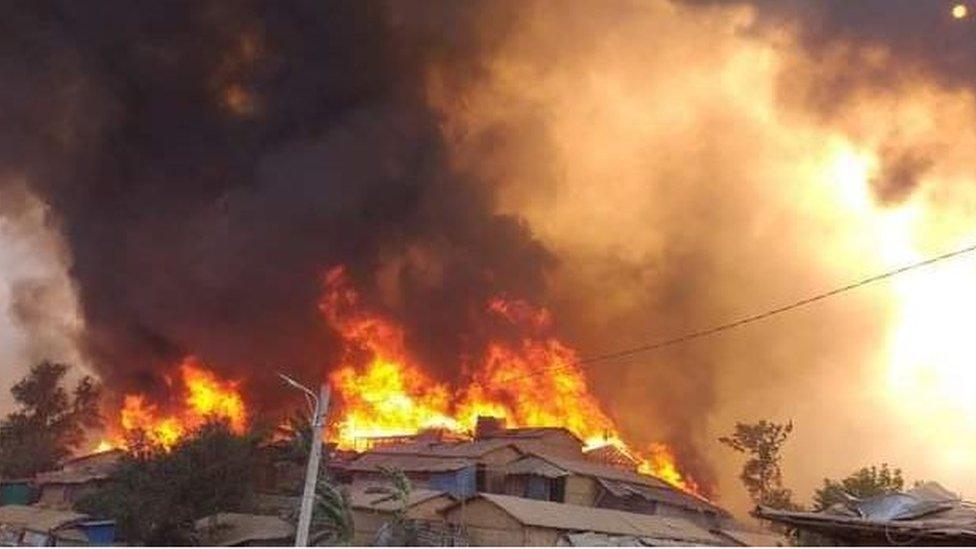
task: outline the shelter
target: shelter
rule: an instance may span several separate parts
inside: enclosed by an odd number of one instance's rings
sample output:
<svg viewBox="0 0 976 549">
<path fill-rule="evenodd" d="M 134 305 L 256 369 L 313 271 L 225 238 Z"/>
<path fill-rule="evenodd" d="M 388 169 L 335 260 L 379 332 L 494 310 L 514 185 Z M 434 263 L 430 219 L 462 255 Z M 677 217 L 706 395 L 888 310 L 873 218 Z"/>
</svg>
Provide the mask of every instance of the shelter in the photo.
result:
<svg viewBox="0 0 976 549">
<path fill-rule="evenodd" d="M 976 505 L 964 501 L 938 484 L 929 482 L 905 492 L 896 492 L 865 499 L 850 498 L 848 502 L 835 505 L 822 512 L 782 511 L 760 506 L 754 513 L 756 517 L 772 521 L 800 531 L 808 532 L 845 545 L 976 545 Z"/>
<path fill-rule="evenodd" d="M 220 513 L 198 520 L 195 525 L 203 545 L 214 546 L 286 546 L 293 544 L 295 533 L 295 527 L 290 523 L 278 517 L 272 516 L 235 513 Z"/>
<path fill-rule="evenodd" d="M 691 520 L 710 528 L 717 527 L 730 516 L 727 511 L 698 496 L 679 489 L 655 477 L 617 466 L 581 459 L 574 459 L 538 453 L 529 455 L 502 468 L 506 478 L 504 493 L 509 495 L 647 514 L 670 516 Z"/>
<path fill-rule="evenodd" d="M 349 492 L 355 530 L 353 544 L 363 546 L 372 544 L 383 527 L 394 520 L 396 512 L 400 509 L 400 503 L 386 499 L 383 494 L 373 493 L 366 487 Z M 448 493 L 444 491 L 424 489 L 415 489 L 410 492 L 408 500 L 403 510 L 406 520 L 417 522 L 443 522 L 439 512 L 454 504 L 456 500 Z"/>
<path fill-rule="evenodd" d="M 651 545 L 671 545 L 678 543 L 701 545 L 728 545 L 726 541 L 694 523 L 679 518 L 655 516 L 612 510 L 549 502 L 496 494 L 480 494 L 475 498 L 453 504 L 442 513 L 447 522 L 464 530 L 473 545 L 530 546 L 554 546 L 566 535 L 590 532 L 615 536 L 634 536 Z"/>
<path fill-rule="evenodd" d="M 35 483 L 39 492 L 38 505 L 55 509 L 71 509 L 75 503 L 101 486 L 115 470 L 124 452 L 120 450 L 110 450 L 76 458 L 65 462 L 59 470 L 39 473 L 35 476 Z"/>
<path fill-rule="evenodd" d="M 62 511 L 32 506 L 16 505 L 0 506 L 0 545 L 28 545 L 37 546 L 60 545 L 109 545 L 114 542 L 115 532 L 115 521 L 93 521 L 86 515 L 69 511 Z"/>
<path fill-rule="evenodd" d="M 473 495 L 476 491 L 477 464 L 474 460 L 461 458 L 447 458 L 411 455 L 379 454 L 371 452 L 363 455 L 353 461 L 339 465 L 332 464 L 333 470 L 340 469 L 355 491 L 388 482 L 382 469 L 395 469 L 404 473 L 415 487 L 448 492 L 458 497 Z"/>
</svg>

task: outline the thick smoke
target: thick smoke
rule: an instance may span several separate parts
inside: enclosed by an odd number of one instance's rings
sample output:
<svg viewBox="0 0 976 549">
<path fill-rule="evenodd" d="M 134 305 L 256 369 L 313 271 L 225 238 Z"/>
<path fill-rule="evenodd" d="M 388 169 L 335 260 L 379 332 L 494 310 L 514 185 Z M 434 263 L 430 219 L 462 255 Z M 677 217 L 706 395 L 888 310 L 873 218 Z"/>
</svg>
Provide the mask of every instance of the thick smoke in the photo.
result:
<svg viewBox="0 0 976 549">
<path fill-rule="evenodd" d="M 922 73 L 947 86 L 971 88 L 976 84 L 976 60 L 971 54 L 976 44 L 976 27 L 969 21 L 956 21 L 951 14 L 952 7 L 960 2 L 953 0 L 936 0 L 921 2 L 914 0 L 864 0 L 853 2 L 842 0 L 823 0 L 814 2 L 803 0 L 682 0 L 686 4 L 713 6 L 753 6 L 756 17 L 746 32 L 766 33 L 785 26 L 793 31 L 798 41 L 820 61 L 834 55 L 847 55 L 847 70 L 830 75 L 837 79 L 824 78 L 820 84 L 834 90 L 833 99 L 841 99 L 854 84 L 880 86 L 896 84 L 910 73 Z M 885 55 L 875 58 L 876 62 L 861 56 L 872 49 L 885 49 Z"/>
<path fill-rule="evenodd" d="M 953 0 L 916 1 L 912 0 L 862 0 L 853 2 L 845 0 L 683 0 L 690 5 L 719 7 L 746 6 L 753 8 L 754 20 L 741 31 L 765 39 L 774 39 L 785 29 L 803 52 L 779 76 L 778 100 L 783 104 L 801 108 L 827 123 L 835 123 L 853 108 L 859 107 L 866 96 L 896 96 L 919 81 L 952 92 L 970 93 L 976 89 L 976 30 L 971 16 L 966 20 L 957 20 L 951 15 L 953 6 L 959 3 Z M 931 151 L 906 150 L 897 143 L 903 136 L 889 135 L 880 160 L 882 164 L 875 186 L 879 203 L 898 204 L 922 184 L 921 177 L 931 164 Z M 905 109 L 905 104 L 893 103 L 892 110 Z"/>
<path fill-rule="evenodd" d="M 973 181 L 973 25 L 952 25 L 947 3 L 898 1 L 580 2 L 554 9 L 544 2 L 252 2 L 42 2 L 2 8 L 0 173 L 26 182 L 62 236 L 84 323 L 81 345 L 93 368 L 118 389 L 152 390 L 175 361 L 189 351 L 226 374 L 241 374 L 260 390 L 273 383 L 273 368 L 319 378 L 338 351 L 316 308 L 325 269 L 344 263 L 365 297 L 405 323 L 411 349 L 448 379 L 480 330 L 477 312 L 497 292 L 551 306 L 558 329 L 585 356 L 679 335 L 802 297 L 892 266 L 884 245 L 891 233 L 885 208 L 919 205 L 919 225 L 939 219 L 925 242 L 938 252 L 971 221 L 971 193 L 947 184 Z M 698 479 L 740 499 L 733 456 L 713 442 L 737 420 L 794 418 L 799 429 L 787 460 L 787 480 L 804 495 L 823 477 L 889 458 L 924 473 L 928 457 L 881 410 L 884 351 L 893 305 L 890 290 L 879 287 L 744 330 L 628 360 L 589 364 L 599 398 L 630 437 L 670 442 Z M 258 390 L 251 396 L 272 407 L 286 392 Z"/>
<path fill-rule="evenodd" d="M 320 377 L 336 351 L 317 310 L 323 272 L 335 264 L 346 264 L 369 295 L 383 298 L 408 326 L 424 361 L 446 372 L 455 367 L 465 326 L 490 295 L 502 290 L 518 295 L 541 295 L 545 270 L 554 260 L 516 218 L 493 213 L 492 192 L 473 174 L 453 169 L 444 148 L 437 117 L 425 104 L 423 76 L 433 61 L 452 67 L 456 85 L 477 78 L 480 49 L 491 46 L 471 30 L 481 8 L 429 3 L 395 6 L 377 2 L 102 2 L 95 4 L 50 1 L 5 6 L 2 26 L 5 123 L 0 133 L 3 169 L 26 180 L 32 192 L 51 208 L 51 216 L 63 234 L 85 324 L 83 349 L 105 381 L 119 389 L 154 390 L 163 372 L 188 352 L 228 374 L 243 373 L 258 387 L 268 382 L 249 375 L 281 368 L 309 379 Z M 33 302 L 43 288 L 26 288 L 25 302 Z M 278 391 L 259 391 L 254 397 L 273 400 Z"/>
<path fill-rule="evenodd" d="M 501 210 L 519 214 L 560 261 L 551 275 L 550 296 L 558 323 L 588 355 L 670 338 L 774 307 L 914 259 L 885 249 L 906 230 L 884 214 L 887 206 L 908 205 L 917 211 L 919 227 L 940 227 L 948 208 L 927 208 L 973 194 L 946 185 L 973 177 L 966 150 L 974 144 L 972 100 L 916 69 L 897 89 L 858 83 L 830 113 L 810 101 L 835 73 L 864 71 L 835 58 L 818 58 L 812 42 L 792 27 L 776 29 L 767 15 L 746 4 L 648 2 L 583 3 L 555 13 L 542 3 L 528 3 L 509 40 L 493 53 L 484 82 L 460 91 L 440 88 L 433 77 L 432 95 L 446 114 L 454 154 L 462 165 L 478 169 L 498 185 Z M 723 501 L 745 505 L 735 474 L 740 463 L 714 440 L 739 421 L 795 419 L 800 427 L 787 455 L 788 482 L 804 500 L 825 475 L 843 475 L 867 462 L 897 459 L 923 476 L 927 464 L 898 432 L 900 421 L 886 416 L 885 338 L 897 306 L 889 288 L 878 286 L 737 331 L 635 357 L 587 365 L 600 396 L 628 433 L 639 440 L 665 440 L 676 446 L 682 463 L 711 482 L 715 470 Z M 945 234 L 927 240 L 933 254 L 954 244 Z M 942 193 L 918 197 L 911 187 L 937 182 Z M 804 24 L 802 7 L 818 9 L 792 2 L 791 23 Z"/>
</svg>

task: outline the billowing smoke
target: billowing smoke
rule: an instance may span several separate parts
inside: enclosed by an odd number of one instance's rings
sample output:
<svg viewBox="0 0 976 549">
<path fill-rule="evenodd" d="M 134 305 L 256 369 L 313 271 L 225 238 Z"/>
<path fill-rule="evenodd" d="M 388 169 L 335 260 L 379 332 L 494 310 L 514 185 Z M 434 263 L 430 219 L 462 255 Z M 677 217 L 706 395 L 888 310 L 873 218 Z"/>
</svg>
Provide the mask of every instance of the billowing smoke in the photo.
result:
<svg viewBox="0 0 976 549">
<path fill-rule="evenodd" d="M 588 355 L 666 339 L 780 305 L 955 246 L 972 230 L 973 164 L 965 151 L 975 145 L 973 99 L 962 80 L 942 78 L 947 69 L 927 62 L 919 36 L 933 38 L 956 22 L 939 5 L 868 3 L 882 21 L 918 17 L 940 23 L 909 31 L 918 55 L 903 61 L 911 47 L 879 29 L 866 38 L 817 25 L 824 18 L 846 25 L 841 3 L 649 2 L 586 3 L 556 12 L 529 2 L 511 35 L 493 54 L 482 83 L 457 92 L 432 79 L 432 97 L 446 114 L 455 157 L 497 182 L 501 211 L 519 214 L 560 261 L 550 277 L 549 296 L 561 326 Z M 726 501 L 743 501 L 735 477 L 737 462 L 714 441 L 738 420 L 793 419 L 802 426 L 787 455 L 788 482 L 803 500 L 825 475 L 843 475 L 868 462 L 897 461 L 918 476 L 944 474 L 947 484 L 966 482 L 959 467 L 927 464 L 909 438 L 897 435 L 912 415 L 903 400 L 891 403 L 890 343 L 901 305 L 899 292 L 934 291 L 923 279 L 919 288 L 873 287 L 749 328 L 627 359 L 588 364 L 600 396 L 632 437 L 670 441 L 695 474 L 715 472 Z M 935 324 L 945 311 L 918 311 Z"/>
<path fill-rule="evenodd" d="M 260 389 L 279 368 L 313 380 L 332 364 L 337 348 L 316 308 L 325 269 L 345 263 L 362 295 L 405 323 L 410 348 L 442 378 L 451 378 L 482 322 L 477 312 L 497 292 L 549 306 L 561 333 L 586 356 L 679 335 L 817 292 L 914 258 L 913 251 L 940 251 L 971 231 L 974 131 L 972 25 L 952 25 L 941 2 L 629 1 L 551 5 L 541 2 L 254 2 L 43 2 L 0 8 L 3 123 L 0 127 L 0 179 L 24 181 L 60 235 L 85 327 L 79 340 L 86 359 L 113 387 L 151 391 L 162 382 L 161 373 L 188 352 Z M 697 479 L 735 497 L 735 461 L 713 441 L 737 420 L 794 418 L 799 425 L 786 476 L 802 495 L 822 477 L 885 459 L 928 469 L 915 441 L 899 438 L 905 417 L 887 417 L 885 396 L 886 350 L 898 303 L 896 291 L 881 287 L 737 332 L 643 356 L 588 365 L 599 398 L 631 438 L 669 442 Z M 36 306 L 45 289 L 27 285 L 20 291 L 23 318 L 44 319 Z M 252 397 L 275 407 L 283 393 L 257 389 Z"/>
<path fill-rule="evenodd" d="M 64 1 L 5 7 L 3 72 L 6 116 L 2 138 L 3 168 L 27 181 L 32 191 L 48 205 L 70 251 L 70 273 L 76 284 L 85 322 L 84 350 L 102 377 L 114 387 L 152 390 L 163 367 L 192 352 L 228 373 L 235 368 L 266 372 L 278 368 L 317 378 L 335 352 L 316 308 L 325 268 L 346 264 L 364 284 L 384 283 L 363 293 L 385 298 L 408 325 L 427 363 L 449 368 L 472 310 L 501 289 L 520 295 L 540 295 L 544 270 L 554 259 L 516 218 L 493 213 L 492 195 L 475 174 L 452 169 L 435 115 L 424 103 L 423 71 L 434 58 L 453 67 L 460 82 L 476 77 L 481 43 L 470 30 L 479 8 L 427 4 L 414 6 L 432 17 L 377 2 L 297 2 L 263 2 L 106 3 L 84 6 Z M 41 288 L 25 288 L 27 301 Z"/>
</svg>

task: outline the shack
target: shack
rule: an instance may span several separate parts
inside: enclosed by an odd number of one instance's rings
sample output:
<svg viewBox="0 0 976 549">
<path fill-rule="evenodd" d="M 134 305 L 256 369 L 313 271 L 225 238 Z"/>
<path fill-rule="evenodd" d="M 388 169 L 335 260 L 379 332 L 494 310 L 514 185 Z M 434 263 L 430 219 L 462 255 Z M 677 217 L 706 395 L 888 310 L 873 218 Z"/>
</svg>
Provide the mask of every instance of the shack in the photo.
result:
<svg viewBox="0 0 976 549">
<path fill-rule="evenodd" d="M 59 470 L 38 473 L 34 481 L 39 492 L 38 505 L 54 509 L 72 509 L 75 503 L 98 488 L 107 480 L 118 465 L 119 461 L 124 454 L 121 450 L 110 450 L 80 457 L 65 462 Z"/>
<path fill-rule="evenodd" d="M 39 546 L 62 545 L 111 545 L 115 538 L 115 523 L 111 521 L 100 521 L 92 520 L 86 515 L 69 511 L 62 511 L 31 506 L 17 505 L 0 506 L 0 545 L 14 546 L 21 545 Z"/>
<path fill-rule="evenodd" d="M 395 514 L 400 508 L 400 502 L 384 500 L 383 494 L 372 493 L 365 488 L 349 492 L 354 524 L 354 545 L 364 546 L 373 545 L 382 528 L 394 520 Z M 448 493 L 444 491 L 424 489 L 415 489 L 410 492 L 408 500 L 403 510 L 405 519 L 420 524 L 444 522 L 439 513 L 457 501 Z"/>
<path fill-rule="evenodd" d="M 708 528 L 716 528 L 732 517 L 728 512 L 705 499 L 677 488 L 655 477 L 638 473 L 633 470 L 584 459 L 574 459 L 535 452 L 500 468 L 506 479 L 503 492 L 508 495 L 653 515 L 670 516 L 692 521 Z"/>
<path fill-rule="evenodd" d="M 837 504 L 821 512 L 805 512 L 777 510 L 760 506 L 753 513 L 756 517 L 786 526 L 791 529 L 825 538 L 826 542 L 845 545 L 893 546 L 898 545 L 948 545 L 963 546 L 976 544 L 976 505 L 963 500 L 937 483 L 928 482 L 905 492 L 895 492 L 865 499 L 849 496 L 846 502 Z"/>
<path fill-rule="evenodd" d="M 529 499 L 495 494 L 480 494 L 474 498 L 453 504 L 442 512 L 446 522 L 466 533 L 471 545 L 506 546 L 555 546 L 567 535 L 591 532 L 616 536 L 633 536 L 648 545 L 692 544 L 697 545 L 730 545 L 727 541 L 691 522 L 679 518 L 648 515 Z"/>
<path fill-rule="evenodd" d="M 415 487 L 447 492 L 457 497 L 470 496 L 476 492 L 477 464 L 472 459 L 429 457 L 425 456 L 367 453 L 350 462 L 340 465 L 332 465 L 333 469 L 340 469 L 353 491 L 364 490 L 369 487 L 389 483 L 382 469 L 395 469 L 403 472 Z"/>
</svg>

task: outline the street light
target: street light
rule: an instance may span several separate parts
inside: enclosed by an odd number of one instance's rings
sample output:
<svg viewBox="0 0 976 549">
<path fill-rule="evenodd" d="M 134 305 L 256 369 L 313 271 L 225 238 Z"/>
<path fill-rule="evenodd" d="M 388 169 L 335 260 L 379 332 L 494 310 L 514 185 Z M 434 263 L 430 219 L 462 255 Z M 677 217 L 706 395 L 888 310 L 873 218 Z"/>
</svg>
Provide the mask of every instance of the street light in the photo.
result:
<svg viewBox="0 0 976 549">
<path fill-rule="evenodd" d="M 308 544 L 316 484 L 318 476 L 324 426 L 324 420 L 327 413 L 330 397 L 330 388 L 328 384 L 323 384 L 320 389 L 320 395 L 316 396 L 311 390 L 289 377 L 279 372 L 278 376 L 288 385 L 303 392 L 306 399 L 312 409 L 312 441 L 308 461 L 299 519 L 296 534 L 295 547 L 306 547 Z"/>
</svg>

